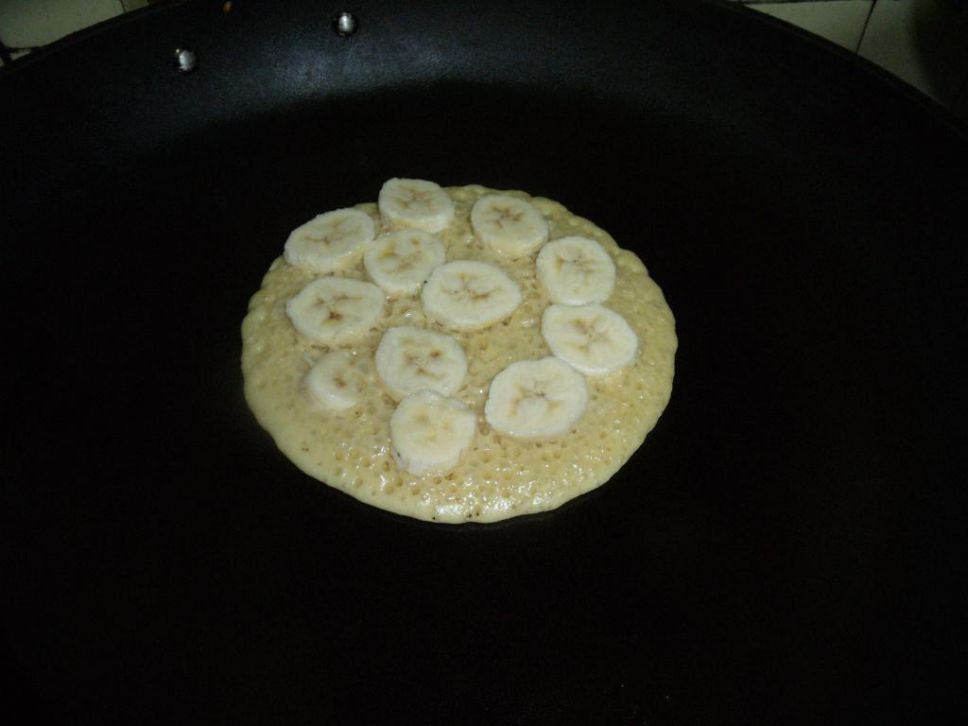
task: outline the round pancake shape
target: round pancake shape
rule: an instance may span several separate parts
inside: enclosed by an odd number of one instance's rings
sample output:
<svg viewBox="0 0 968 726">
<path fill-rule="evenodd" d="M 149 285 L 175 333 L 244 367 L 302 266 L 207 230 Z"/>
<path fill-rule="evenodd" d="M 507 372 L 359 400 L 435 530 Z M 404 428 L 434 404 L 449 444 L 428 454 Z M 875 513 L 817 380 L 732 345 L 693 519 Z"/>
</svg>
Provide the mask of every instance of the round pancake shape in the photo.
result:
<svg viewBox="0 0 968 726">
<path fill-rule="evenodd" d="M 435 234 L 446 250 L 445 263 L 464 260 L 491 264 L 513 280 L 521 292 L 521 303 L 502 320 L 481 329 L 455 330 L 424 312 L 420 293 L 387 296 L 380 317 L 350 343 L 322 343 L 298 332 L 287 312 L 287 304 L 309 284 L 326 276 L 278 258 L 273 262 L 252 299 L 242 326 L 245 397 L 259 423 L 270 433 L 280 450 L 306 474 L 373 506 L 402 515 L 439 523 L 491 522 L 552 509 L 607 482 L 643 442 L 657 422 L 671 395 L 677 342 L 674 317 L 660 289 L 638 257 L 589 220 L 576 216 L 558 202 L 517 191 L 499 191 L 473 185 L 444 188 L 454 204 L 454 221 Z M 606 375 L 586 376 L 587 406 L 569 430 L 552 438 L 520 438 L 492 429 L 483 415 L 491 381 L 511 364 L 554 355 L 542 335 L 542 315 L 553 302 L 537 277 L 535 261 L 541 249 L 522 259 L 507 260 L 474 234 L 470 219 L 472 207 L 482 197 L 497 194 L 513 196 L 532 203 L 547 221 L 550 241 L 576 235 L 596 241 L 610 257 L 615 267 L 614 287 L 601 305 L 622 317 L 638 338 L 637 350 L 631 362 Z M 453 397 L 476 415 L 476 430 L 456 464 L 447 470 L 414 475 L 404 469 L 391 441 L 390 421 L 400 401 L 387 388 L 376 367 L 375 353 L 386 330 L 404 325 L 454 337 L 467 356 L 467 372 Z M 307 394 L 305 378 L 316 362 L 337 349 L 347 355 L 354 375 L 364 380 L 358 403 L 341 410 L 322 408 Z M 375 202 L 355 206 L 373 219 L 377 238 L 398 228 L 392 220 L 383 220 Z M 337 278 L 371 283 L 361 257 L 356 264 L 332 273 Z"/>
</svg>

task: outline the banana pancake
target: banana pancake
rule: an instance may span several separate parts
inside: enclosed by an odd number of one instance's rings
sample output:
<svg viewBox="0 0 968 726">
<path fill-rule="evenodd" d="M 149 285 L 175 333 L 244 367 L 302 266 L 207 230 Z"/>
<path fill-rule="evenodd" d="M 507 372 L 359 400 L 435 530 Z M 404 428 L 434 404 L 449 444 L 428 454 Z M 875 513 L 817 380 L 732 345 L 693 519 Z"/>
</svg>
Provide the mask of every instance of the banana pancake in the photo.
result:
<svg viewBox="0 0 968 726">
<path fill-rule="evenodd" d="M 307 474 L 370 504 L 397 513 L 435 522 L 495 521 L 553 508 L 606 482 L 624 464 L 654 426 L 670 398 L 677 342 L 674 319 L 661 291 L 635 253 L 621 248 L 608 233 L 553 201 L 517 191 L 498 192 L 477 185 L 444 189 L 425 180 L 391 179 L 381 189 L 377 202 L 326 212 L 294 230 L 252 299 L 242 327 L 245 394 L 251 410 L 285 455 Z"/>
</svg>

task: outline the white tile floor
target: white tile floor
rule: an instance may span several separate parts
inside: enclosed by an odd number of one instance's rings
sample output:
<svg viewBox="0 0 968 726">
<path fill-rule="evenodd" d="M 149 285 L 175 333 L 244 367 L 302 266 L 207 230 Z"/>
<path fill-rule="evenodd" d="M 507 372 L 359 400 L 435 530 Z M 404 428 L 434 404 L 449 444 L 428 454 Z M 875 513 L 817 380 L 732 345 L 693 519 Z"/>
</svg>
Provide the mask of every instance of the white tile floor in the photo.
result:
<svg viewBox="0 0 968 726">
<path fill-rule="evenodd" d="M 47 44 L 77 30 L 111 18 L 124 12 L 125 8 L 121 0 L 0 0 L 0 38 L 6 46 L 13 48 L 28 48 Z"/>
<path fill-rule="evenodd" d="M 785 21 L 816 34 L 852 51 L 856 51 L 861 41 L 865 26 L 874 4 L 873 0 L 826 0 L 818 2 L 783 2 L 751 4 L 750 7 Z"/>
<path fill-rule="evenodd" d="M 968 17 L 958 19 L 950 4 L 942 0 L 806 0 L 798 2 L 760 2 L 756 0 L 741 0 L 748 7 L 792 24 L 823 37 L 876 63 L 968 119 Z M 71 32 L 148 4 L 149 0 L 0 0 L 0 39 L 8 48 L 27 48 L 47 44 Z"/>
<path fill-rule="evenodd" d="M 947 5 L 937 0 L 880 0 L 875 6 L 859 49 L 860 55 L 877 64 L 944 104 L 953 105 L 968 79 L 968 19 L 961 23 Z"/>
<path fill-rule="evenodd" d="M 882 67 L 967 119 L 968 115 L 968 17 L 959 18 L 952 5 L 944 0 L 808 0 L 801 2 L 750 3 L 746 7 L 763 12 L 814 33 L 853 51 Z"/>
</svg>

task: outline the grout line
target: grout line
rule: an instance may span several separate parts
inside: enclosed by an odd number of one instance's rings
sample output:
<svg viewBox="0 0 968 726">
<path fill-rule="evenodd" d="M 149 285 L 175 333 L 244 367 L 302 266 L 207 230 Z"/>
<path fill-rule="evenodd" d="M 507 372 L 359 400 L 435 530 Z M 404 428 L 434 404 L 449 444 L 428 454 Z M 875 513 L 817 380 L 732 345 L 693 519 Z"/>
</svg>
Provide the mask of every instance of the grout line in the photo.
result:
<svg viewBox="0 0 968 726">
<path fill-rule="evenodd" d="M 867 16 L 865 19 L 863 26 L 854 51 L 855 55 L 858 55 L 870 21 L 878 0 L 872 0 Z"/>
</svg>

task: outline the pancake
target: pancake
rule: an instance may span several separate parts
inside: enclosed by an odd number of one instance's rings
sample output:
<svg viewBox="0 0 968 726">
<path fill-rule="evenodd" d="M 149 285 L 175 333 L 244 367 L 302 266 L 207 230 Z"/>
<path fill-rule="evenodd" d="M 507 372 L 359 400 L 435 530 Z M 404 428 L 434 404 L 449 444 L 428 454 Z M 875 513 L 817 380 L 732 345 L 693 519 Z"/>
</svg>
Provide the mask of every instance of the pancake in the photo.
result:
<svg viewBox="0 0 968 726">
<path fill-rule="evenodd" d="M 364 203 L 353 208 L 373 222 L 354 216 L 351 223 L 364 234 L 320 264 L 276 258 L 253 297 L 242 325 L 245 395 L 251 410 L 282 451 L 303 472 L 366 503 L 402 515 L 434 522 L 489 522 L 549 510 L 608 481 L 646 439 L 670 399 L 677 341 L 673 314 L 642 261 L 596 225 L 548 199 L 474 185 L 443 189 L 453 209 L 436 210 L 433 222 L 423 226 L 402 214 L 383 214 L 376 204 Z M 612 368 L 559 353 L 571 371 L 586 366 L 576 380 L 584 379 L 586 399 L 577 417 L 560 432 L 538 428 L 519 436 L 484 412 L 493 380 L 513 363 L 545 360 L 553 355 L 542 329 L 553 312 L 574 313 L 548 279 L 539 280 L 535 262 L 544 247 L 571 237 L 594 241 L 605 252 L 615 268 L 613 284 L 595 287 L 603 298 L 582 307 L 615 313 L 634 334 L 632 346 Z M 291 315 L 300 315 L 313 306 L 298 307 L 300 292 L 321 280 L 339 295 L 349 280 L 373 297 L 374 244 L 399 231 L 413 232 L 414 259 L 425 245 L 434 247 L 426 277 L 442 276 L 447 264 L 468 261 L 499 269 L 517 287 L 518 299 L 507 286 L 500 319 L 455 320 L 424 309 L 431 292 L 416 279 L 384 295 L 375 319 L 363 317 L 356 324 L 335 313 L 297 331 Z M 425 336 L 434 346 L 445 337 L 456 340 L 465 357 L 461 376 L 448 376 L 448 390 L 433 395 L 448 402 L 463 440 L 456 462 L 419 458 L 429 469 L 403 454 L 402 427 L 391 436 L 391 419 L 414 384 L 396 381 L 390 387 L 377 369 L 376 353 L 386 332 L 394 328 L 426 330 L 438 336 Z M 479 201 L 500 196 L 527 202 L 544 219 L 513 245 L 489 233 L 471 214 Z M 315 366 L 340 374 L 327 380 L 341 389 L 322 392 L 306 377 Z M 456 347 L 440 348 L 460 365 Z M 340 335 L 326 333 L 326 324 L 340 325 Z M 441 267 L 437 242 L 443 249 L 445 265 Z M 306 250 L 305 239 L 299 239 L 300 255 Z M 316 236 L 317 245 L 328 244 L 324 236 Z M 569 317 L 563 325 L 581 326 Z"/>
</svg>

